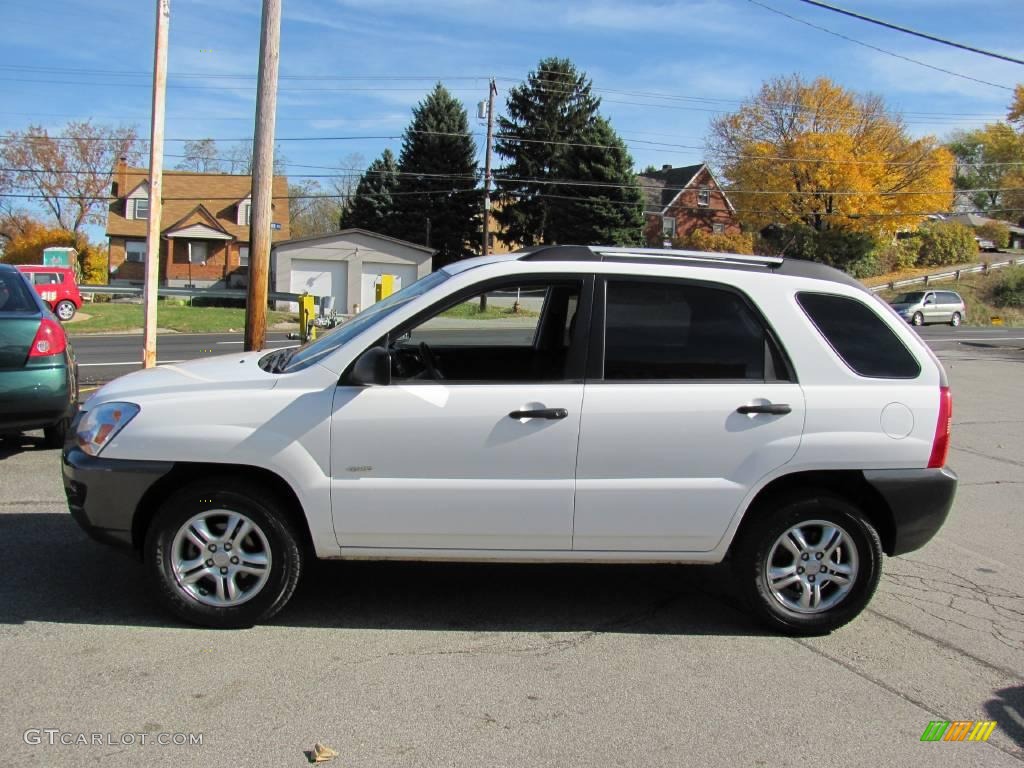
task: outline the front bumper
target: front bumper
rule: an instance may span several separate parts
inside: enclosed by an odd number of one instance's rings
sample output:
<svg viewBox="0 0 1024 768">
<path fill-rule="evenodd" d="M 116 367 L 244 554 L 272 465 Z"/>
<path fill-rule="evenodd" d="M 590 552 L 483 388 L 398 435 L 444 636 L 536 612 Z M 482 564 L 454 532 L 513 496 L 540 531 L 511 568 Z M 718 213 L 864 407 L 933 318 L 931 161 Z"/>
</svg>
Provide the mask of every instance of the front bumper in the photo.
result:
<svg viewBox="0 0 1024 768">
<path fill-rule="evenodd" d="M 867 470 L 862 473 L 866 480 L 886 501 L 891 511 L 894 525 L 892 544 L 887 553 L 892 556 L 908 553 L 925 545 L 937 532 L 946 520 L 954 500 L 958 482 L 957 476 L 950 468 L 930 469 Z"/>
<path fill-rule="evenodd" d="M 132 530 L 134 516 L 145 493 L 160 479 L 171 471 L 174 463 L 115 459 L 90 456 L 68 443 L 63 450 L 62 474 L 65 492 L 72 517 L 93 539 L 123 548 L 132 549 L 134 544 Z"/>
</svg>

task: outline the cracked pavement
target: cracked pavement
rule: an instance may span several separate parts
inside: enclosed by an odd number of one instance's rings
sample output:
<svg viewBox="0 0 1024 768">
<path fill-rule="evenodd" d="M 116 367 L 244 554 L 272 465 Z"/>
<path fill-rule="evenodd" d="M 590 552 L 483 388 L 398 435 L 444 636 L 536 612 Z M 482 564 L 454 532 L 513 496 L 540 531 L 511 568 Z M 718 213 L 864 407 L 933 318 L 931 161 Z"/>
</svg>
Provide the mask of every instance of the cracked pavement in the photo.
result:
<svg viewBox="0 0 1024 768">
<path fill-rule="evenodd" d="M 1023 361 L 979 350 L 941 352 L 955 390 L 952 464 L 962 480 L 954 511 L 940 535 L 920 552 L 886 560 L 879 591 L 863 617 L 828 637 L 796 640 L 766 634 L 745 614 L 725 567 L 320 563 L 310 569 L 292 603 L 272 624 L 240 632 L 201 631 L 171 622 L 150 603 L 136 562 L 88 540 L 66 513 L 59 481 L 59 456 L 34 438 L 0 445 L 0 710 L 2 762 L 21 765 L 304 765 L 314 741 L 337 748 L 341 766 L 707 765 L 793 766 L 816 762 L 852 766 L 1021 766 L 1024 761 L 1024 520 L 1019 486 L 1024 483 L 1024 435 L 1018 413 L 1024 376 Z M 27 728 L 55 728 L 74 733 L 202 732 L 203 746 L 28 746 L 21 736 Z M 996 719 L 999 724 L 988 743 L 920 743 L 919 737 L 930 720 Z"/>
</svg>

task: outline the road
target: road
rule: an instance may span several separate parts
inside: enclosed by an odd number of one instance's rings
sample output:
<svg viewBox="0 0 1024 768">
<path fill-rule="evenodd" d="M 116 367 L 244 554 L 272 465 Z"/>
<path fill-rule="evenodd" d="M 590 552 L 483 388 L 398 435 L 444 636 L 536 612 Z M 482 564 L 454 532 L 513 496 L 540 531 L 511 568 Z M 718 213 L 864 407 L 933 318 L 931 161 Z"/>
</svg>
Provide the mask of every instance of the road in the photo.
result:
<svg viewBox="0 0 1024 768">
<path fill-rule="evenodd" d="M 79 362 L 82 383 L 86 388 L 104 383 L 140 367 L 142 336 L 137 334 L 75 335 L 72 340 Z M 1010 328 L 953 328 L 946 326 L 928 326 L 917 330 L 933 349 L 947 353 L 974 353 L 981 349 L 988 351 L 994 346 L 999 353 L 1016 359 L 1024 355 L 1024 329 Z M 225 354 L 242 349 L 243 334 L 199 334 L 169 333 L 158 336 L 158 363 L 165 364 L 201 357 Z M 268 333 L 266 349 L 271 349 L 295 345 L 284 333 Z M 456 327 L 432 332 L 457 336 L 459 331 Z M 504 328 L 502 333 L 523 332 L 512 328 Z"/>
<path fill-rule="evenodd" d="M 1023 368 L 1011 334 L 981 334 L 999 340 L 997 348 L 951 345 L 978 332 L 926 329 L 949 372 L 955 395 L 952 464 L 962 479 L 954 511 L 939 536 L 921 551 L 884 561 L 885 575 L 871 606 L 857 621 L 827 637 L 796 640 L 764 633 L 745 613 L 724 567 L 321 563 L 309 570 L 291 604 L 268 625 L 234 633 L 184 627 L 157 610 L 149 597 L 139 564 L 88 540 L 67 514 L 59 479 L 59 456 L 32 437 L 0 447 L 0 723 L 0 762 L 13 765 L 307 765 L 303 751 L 319 740 L 339 750 L 338 766 L 923 766 L 1020 766 L 1024 760 L 1024 571 L 1020 568 L 1024 523 L 1019 496 L 1024 485 Z M 202 746 L 25 744 L 23 732 L 30 728 L 106 734 L 117 743 L 124 733 L 202 733 Z M 920 736 L 930 720 L 997 720 L 989 743 L 920 743 Z"/>
</svg>

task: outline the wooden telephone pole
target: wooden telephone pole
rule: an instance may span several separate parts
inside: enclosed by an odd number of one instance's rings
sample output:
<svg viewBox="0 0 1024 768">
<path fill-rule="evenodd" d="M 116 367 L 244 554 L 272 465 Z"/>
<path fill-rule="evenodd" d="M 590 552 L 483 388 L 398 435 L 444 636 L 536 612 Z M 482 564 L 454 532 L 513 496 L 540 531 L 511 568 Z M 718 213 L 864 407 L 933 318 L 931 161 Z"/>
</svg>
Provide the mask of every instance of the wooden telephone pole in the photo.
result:
<svg viewBox="0 0 1024 768">
<path fill-rule="evenodd" d="M 151 122 L 149 174 L 149 210 L 147 226 L 147 243 L 143 297 L 144 311 L 144 331 L 143 368 L 155 367 L 157 356 L 156 349 L 157 305 L 161 233 L 163 150 L 164 138 L 168 35 L 170 16 L 170 0 L 157 0 Z M 119 190 L 119 195 L 128 192 Z"/>
<path fill-rule="evenodd" d="M 484 193 L 484 209 L 482 255 L 490 255 L 490 190 L 492 179 L 491 167 L 492 159 L 493 125 L 494 100 L 497 91 L 495 81 L 491 79 L 489 85 L 489 93 L 487 111 L 487 126 L 485 160 Z"/>
<path fill-rule="evenodd" d="M 250 251 L 248 289 L 244 346 L 246 351 L 257 351 L 263 348 L 265 341 L 271 237 L 275 130 L 281 12 L 281 0 L 263 0 L 257 98 L 253 150 L 253 164 L 250 231 Z"/>
</svg>

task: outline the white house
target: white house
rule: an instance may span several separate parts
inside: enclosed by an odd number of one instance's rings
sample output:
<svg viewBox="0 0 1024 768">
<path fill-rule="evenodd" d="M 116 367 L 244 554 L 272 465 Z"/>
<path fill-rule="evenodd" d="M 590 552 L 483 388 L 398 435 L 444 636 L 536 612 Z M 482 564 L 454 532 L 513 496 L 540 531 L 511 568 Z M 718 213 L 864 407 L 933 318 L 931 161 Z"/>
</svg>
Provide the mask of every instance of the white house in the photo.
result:
<svg viewBox="0 0 1024 768">
<path fill-rule="evenodd" d="M 272 254 L 275 290 L 280 292 L 303 293 L 334 297 L 334 309 L 340 313 L 353 313 L 357 308 L 364 309 L 375 302 L 376 286 L 383 275 L 393 275 L 395 290 L 408 285 L 431 272 L 434 250 L 413 243 L 361 229 L 352 228 L 324 235 L 282 241 L 274 244 Z M 298 306 L 293 302 L 278 302 L 278 308 L 295 311 Z"/>
</svg>

